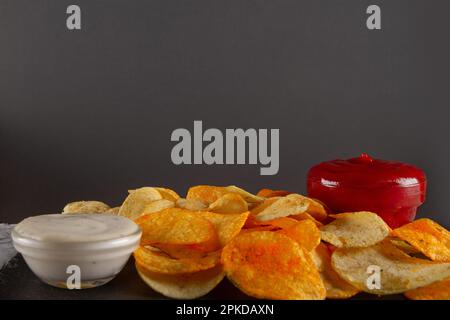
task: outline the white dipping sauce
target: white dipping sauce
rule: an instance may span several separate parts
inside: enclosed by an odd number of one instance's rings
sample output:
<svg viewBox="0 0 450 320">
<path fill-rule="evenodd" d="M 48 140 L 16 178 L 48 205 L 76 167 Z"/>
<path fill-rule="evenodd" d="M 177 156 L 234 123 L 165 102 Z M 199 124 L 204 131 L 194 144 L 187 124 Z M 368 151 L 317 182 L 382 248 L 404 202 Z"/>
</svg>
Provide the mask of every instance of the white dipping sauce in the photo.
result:
<svg viewBox="0 0 450 320">
<path fill-rule="evenodd" d="M 132 221 L 124 217 L 104 214 L 75 214 L 71 215 L 53 214 L 49 214 L 26 218 L 15 227 L 15 231 L 22 236 L 31 239 L 40 241 L 63 242 L 85 242 L 107 240 L 120 238 L 131 234 L 138 231 L 139 227 Z"/>
<path fill-rule="evenodd" d="M 122 269 L 128 260 L 131 254 L 139 245 L 140 238 L 142 233 L 139 227 L 132 221 L 124 217 L 107 214 L 76 214 L 70 215 L 52 214 L 29 217 L 19 223 L 13 230 L 11 234 L 14 246 L 21 254 L 32 271 L 43 281 L 51 285 L 61 287 L 68 287 L 68 282 L 73 266 L 80 270 L 81 288 L 95 287 L 106 283 L 115 277 Z"/>
</svg>

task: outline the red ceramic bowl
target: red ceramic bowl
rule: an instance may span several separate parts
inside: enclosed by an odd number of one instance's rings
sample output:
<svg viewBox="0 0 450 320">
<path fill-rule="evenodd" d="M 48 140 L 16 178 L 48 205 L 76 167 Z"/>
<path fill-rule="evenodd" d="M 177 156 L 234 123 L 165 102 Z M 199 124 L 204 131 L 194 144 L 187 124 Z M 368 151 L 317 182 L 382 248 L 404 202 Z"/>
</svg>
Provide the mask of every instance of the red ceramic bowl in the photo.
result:
<svg viewBox="0 0 450 320">
<path fill-rule="evenodd" d="M 416 167 L 405 163 L 374 159 L 363 153 L 360 157 L 346 160 L 334 160 L 321 163 L 312 167 L 308 172 L 307 185 L 308 196 L 323 201 L 334 213 L 361 211 L 373 211 L 383 218 L 390 227 L 395 228 L 414 220 L 417 209 L 425 200 L 426 188 L 426 177 L 423 171 Z"/>
</svg>

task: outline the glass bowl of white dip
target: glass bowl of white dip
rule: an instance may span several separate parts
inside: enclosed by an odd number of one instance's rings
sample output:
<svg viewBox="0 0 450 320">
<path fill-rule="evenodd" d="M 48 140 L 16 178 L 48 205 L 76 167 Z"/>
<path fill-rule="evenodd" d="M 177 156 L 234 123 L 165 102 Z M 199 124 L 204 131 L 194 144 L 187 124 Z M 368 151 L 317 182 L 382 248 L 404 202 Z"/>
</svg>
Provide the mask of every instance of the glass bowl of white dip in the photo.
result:
<svg viewBox="0 0 450 320">
<path fill-rule="evenodd" d="M 30 217 L 25 219 L 14 228 L 11 234 L 14 246 L 21 254 L 32 271 L 44 282 L 53 286 L 72 289 L 90 288 L 102 285 L 113 279 L 122 269 L 128 260 L 132 252 L 138 247 L 142 232 L 137 224 L 127 218 L 108 214 L 73 214 L 69 215 L 55 214 L 49 214 Z"/>
</svg>

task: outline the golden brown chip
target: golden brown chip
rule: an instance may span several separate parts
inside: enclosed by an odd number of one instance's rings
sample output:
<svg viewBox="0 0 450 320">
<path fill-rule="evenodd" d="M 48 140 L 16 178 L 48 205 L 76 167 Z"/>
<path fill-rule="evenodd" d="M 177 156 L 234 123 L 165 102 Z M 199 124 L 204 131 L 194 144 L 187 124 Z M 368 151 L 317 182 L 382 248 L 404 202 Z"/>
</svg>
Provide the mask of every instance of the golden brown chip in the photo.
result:
<svg viewBox="0 0 450 320">
<path fill-rule="evenodd" d="M 429 285 L 409 291 L 405 292 L 405 296 L 409 299 L 414 300 L 450 300 L 450 277 L 441 281 L 435 282 Z"/>
<path fill-rule="evenodd" d="M 209 221 L 214 225 L 219 239 L 220 245 L 222 247 L 229 243 L 240 231 L 244 225 L 250 212 L 246 212 L 239 214 L 220 214 L 209 212 L 197 212 L 198 215 L 204 218 Z"/>
<path fill-rule="evenodd" d="M 242 196 L 244 200 L 250 203 L 256 203 L 263 202 L 264 198 L 256 196 L 242 189 L 235 186 L 229 186 L 225 187 L 202 185 L 198 185 L 200 186 L 191 187 L 188 191 L 186 198 L 189 200 L 198 200 L 203 202 L 209 205 L 224 195 L 230 193 L 236 193 Z"/>
<path fill-rule="evenodd" d="M 316 225 L 315 225 L 313 221 L 309 220 L 302 220 L 304 221 L 299 221 L 293 225 L 282 229 L 277 232 L 288 236 L 294 240 L 302 247 L 308 251 L 314 250 L 319 244 L 321 240 L 320 236 L 320 232 Z"/>
<path fill-rule="evenodd" d="M 281 199 L 281 197 L 274 197 L 266 199 L 264 201 L 258 204 L 251 209 L 249 213 L 253 216 L 259 215 L 258 214 L 273 204 L 279 199 Z"/>
<path fill-rule="evenodd" d="M 223 250 L 221 260 L 228 278 L 240 289 L 245 293 L 253 297 L 269 299 L 296 299 L 309 300 L 324 299 L 327 294 L 318 272 L 308 252 L 303 249 L 292 239 L 284 235 L 268 231 L 256 231 L 243 233 L 234 238 Z"/>
<path fill-rule="evenodd" d="M 169 298 L 178 299 L 195 299 L 204 296 L 212 290 L 221 282 L 225 275 L 220 265 L 210 269 L 187 274 L 171 275 L 149 272 L 137 262 L 136 264 L 136 268 L 143 281 L 154 290 Z"/>
<path fill-rule="evenodd" d="M 114 207 L 112 208 L 111 208 L 104 212 L 105 213 L 114 215 L 118 215 L 118 213 L 120 209 L 120 207 Z"/>
<path fill-rule="evenodd" d="M 144 187 L 134 190 L 129 190 L 129 194 L 123 203 L 119 211 L 119 215 L 127 217 L 132 220 L 134 220 L 140 216 L 144 210 L 145 206 L 156 200 L 162 199 L 160 192 L 156 188 L 150 187 Z"/>
<path fill-rule="evenodd" d="M 161 200 L 156 200 L 146 205 L 142 211 L 141 216 L 148 214 L 154 213 L 162 210 L 175 207 L 175 203 L 172 201 L 164 199 L 159 199 Z"/>
<path fill-rule="evenodd" d="M 297 220 L 289 217 L 282 217 L 267 221 L 261 221 L 257 220 L 255 216 L 251 214 L 250 214 L 245 224 L 245 228 L 251 228 L 270 227 L 267 229 L 274 230 L 282 228 L 286 228 L 295 225 L 297 222 Z"/>
<path fill-rule="evenodd" d="M 218 251 L 210 253 L 200 258 L 189 258 L 175 259 L 170 257 L 164 253 L 148 247 L 140 246 L 134 253 L 135 260 L 142 268 L 149 272 L 165 274 L 180 274 L 191 273 L 203 270 L 207 270 L 216 266 L 220 261 L 220 252 Z"/>
<path fill-rule="evenodd" d="M 334 216 L 336 220 L 320 228 L 322 240 L 332 244 L 337 247 L 343 247 L 347 248 L 352 247 L 368 247 L 381 241 L 389 235 L 390 229 L 382 219 L 374 213 L 370 212 L 355 212 L 351 213 L 342 213 Z"/>
<path fill-rule="evenodd" d="M 208 208 L 208 206 L 204 203 L 202 201 L 196 200 L 190 199 L 192 200 L 181 198 L 176 201 L 176 207 L 189 210 L 192 211 L 200 211 L 207 210 Z"/>
<path fill-rule="evenodd" d="M 315 223 L 317 227 L 322 227 L 323 225 L 324 224 L 317 220 L 312 216 L 308 213 L 307 212 L 303 212 L 295 215 L 289 216 L 292 218 L 298 220 L 310 220 L 314 222 Z"/>
<path fill-rule="evenodd" d="M 450 263 L 435 262 L 411 257 L 396 247 L 389 241 L 383 241 L 375 245 L 363 248 L 337 248 L 332 255 L 332 265 L 334 270 L 346 281 L 362 291 L 374 294 L 384 295 L 400 293 L 428 285 L 434 282 L 442 280 L 450 276 Z"/>
<path fill-rule="evenodd" d="M 160 194 L 162 198 L 173 202 L 176 202 L 180 197 L 176 192 L 170 189 L 166 188 L 159 187 L 155 187 L 155 188 Z"/>
<path fill-rule="evenodd" d="M 282 217 L 299 214 L 306 211 L 309 205 L 309 201 L 304 197 L 300 196 L 296 194 L 291 194 L 287 196 L 279 198 L 273 203 L 264 209 L 256 215 L 256 219 L 260 221 L 266 221 L 271 220 Z M 269 199 L 275 199 L 274 197 Z"/>
<path fill-rule="evenodd" d="M 394 230 L 393 234 L 399 238 L 407 242 L 426 256 L 435 261 L 450 262 L 450 232 L 435 222 L 429 219 L 423 218 L 424 219 L 419 219 Z"/>
<path fill-rule="evenodd" d="M 292 193 L 284 190 L 283 190 L 261 189 L 257 194 L 257 196 L 265 198 L 278 197 L 286 196 L 287 195 Z"/>
<path fill-rule="evenodd" d="M 236 193 L 229 193 L 224 195 L 218 199 L 210 205 L 208 211 L 216 213 L 227 214 L 233 214 L 247 212 L 248 210 L 248 205 L 246 201 L 245 201 L 243 197 Z"/>
<path fill-rule="evenodd" d="M 76 201 L 78 202 L 73 202 L 66 204 L 66 205 L 63 209 L 63 214 L 90 213 L 103 213 L 110 209 L 110 207 L 106 204 L 102 202 L 98 201 Z"/>
<path fill-rule="evenodd" d="M 161 244 L 182 245 L 189 245 L 193 248 L 203 251 L 211 251 L 215 250 L 220 246 L 218 237 L 214 225 L 209 221 L 198 214 L 184 209 L 176 208 L 170 208 L 157 212 L 142 216 L 135 221 L 142 229 L 141 245 L 157 245 Z"/>
<path fill-rule="evenodd" d="M 328 299 L 346 299 L 351 297 L 355 295 L 361 291 L 345 281 L 336 273 L 332 267 L 331 262 L 331 254 L 327 247 L 324 243 L 320 243 L 315 249 L 312 253 L 312 256 L 326 289 L 326 294 Z"/>
</svg>

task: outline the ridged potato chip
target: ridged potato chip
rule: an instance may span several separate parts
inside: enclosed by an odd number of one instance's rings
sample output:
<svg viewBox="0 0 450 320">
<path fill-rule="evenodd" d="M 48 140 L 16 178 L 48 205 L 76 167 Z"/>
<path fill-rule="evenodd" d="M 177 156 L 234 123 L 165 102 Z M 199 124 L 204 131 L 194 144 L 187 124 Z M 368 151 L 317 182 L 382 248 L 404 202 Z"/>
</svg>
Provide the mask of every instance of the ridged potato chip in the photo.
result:
<svg viewBox="0 0 450 320">
<path fill-rule="evenodd" d="M 291 238 L 296 241 L 299 245 L 308 251 L 314 250 L 319 244 L 321 240 L 320 236 L 320 232 L 316 225 L 315 225 L 313 221 L 309 220 L 302 220 L 304 221 L 299 221 L 293 225 L 283 228 L 277 232 L 285 235 Z"/>
<path fill-rule="evenodd" d="M 316 219 L 307 212 L 303 212 L 298 214 L 290 216 L 292 218 L 298 220 L 309 220 L 313 221 L 316 225 L 318 227 L 322 227 L 323 225 L 323 223 L 322 223 Z"/>
<path fill-rule="evenodd" d="M 145 205 L 144 209 L 142 211 L 141 216 L 148 214 L 154 213 L 165 209 L 174 208 L 176 204 L 172 201 L 164 199 L 160 199 L 150 202 L 149 204 Z"/>
<path fill-rule="evenodd" d="M 282 217 L 299 214 L 307 211 L 309 205 L 309 201 L 305 197 L 294 194 L 289 195 L 278 199 L 270 205 L 264 209 L 256 215 L 256 219 L 260 221 L 266 221 L 271 220 Z M 274 199 L 273 197 L 269 199 Z"/>
<path fill-rule="evenodd" d="M 78 201 L 76 202 L 72 202 L 65 205 L 62 212 L 63 214 L 90 213 L 103 213 L 109 210 L 110 208 L 108 205 L 102 202 L 98 201 Z"/>
<path fill-rule="evenodd" d="M 368 247 L 381 241 L 389 235 L 390 230 L 386 223 L 377 214 L 370 212 L 354 212 L 350 213 L 343 213 L 333 216 L 336 220 L 320 228 L 321 233 L 321 237 L 323 241 L 330 243 L 339 248 L 360 247 Z"/>
<path fill-rule="evenodd" d="M 118 213 L 120 209 L 120 207 L 114 207 L 112 208 L 111 208 L 104 212 L 105 213 L 114 215 L 118 215 Z"/>
<path fill-rule="evenodd" d="M 326 289 L 326 297 L 329 299 L 346 299 L 351 297 L 359 293 L 361 291 L 356 288 L 342 279 L 333 269 L 331 263 L 331 254 L 327 247 L 324 243 L 320 243 L 315 249 L 312 253 L 313 261 L 314 261 L 319 272 Z"/>
<path fill-rule="evenodd" d="M 200 211 L 207 210 L 208 208 L 208 206 L 204 203 L 202 201 L 196 200 L 191 199 L 191 200 L 180 198 L 175 202 L 176 207 L 186 209 L 192 211 Z"/>
<path fill-rule="evenodd" d="M 227 214 L 233 214 L 247 212 L 248 210 L 248 205 L 246 201 L 245 201 L 243 197 L 236 193 L 229 193 L 222 196 L 214 202 L 209 206 L 208 211 L 216 213 Z"/>
<path fill-rule="evenodd" d="M 198 214 L 184 209 L 176 208 L 169 208 L 155 213 L 144 215 L 139 218 L 135 221 L 142 229 L 141 245 L 157 245 L 161 244 L 180 245 L 189 245 L 205 252 L 216 250 L 220 245 L 218 236 L 214 225 L 209 221 Z"/>
<path fill-rule="evenodd" d="M 230 193 L 236 193 L 242 196 L 246 202 L 252 203 L 256 203 L 263 202 L 264 198 L 254 195 L 242 189 L 235 186 L 228 186 L 224 187 L 216 186 L 200 185 L 189 188 L 186 199 L 191 200 L 198 200 L 203 202 L 209 205 L 224 195 Z"/>
<path fill-rule="evenodd" d="M 170 189 L 161 187 L 155 187 L 155 188 L 160 194 L 162 198 L 173 202 L 176 202 L 180 197 L 176 192 Z"/>
<path fill-rule="evenodd" d="M 422 287 L 409 291 L 405 292 L 405 296 L 409 299 L 414 300 L 450 300 L 450 278 L 441 281 L 435 282 L 426 286 Z"/>
<path fill-rule="evenodd" d="M 240 232 L 246 221 L 249 214 L 249 212 L 245 212 L 240 214 L 220 214 L 209 212 L 197 212 L 196 214 L 204 218 L 212 223 L 215 227 L 221 248 L 227 244 Z"/>
<path fill-rule="evenodd" d="M 361 248 L 338 248 L 332 255 L 332 265 L 334 270 L 338 273 L 340 277 L 360 290 L 373 294 L 384 295 L 400 293 L 425 286 L 434 282 L 442 280 L 450 276 L 450 263 L 435 262 L 411 257 L 396 247 L 389 241 L 384 241 L 369 247 Z M 371 282 L 372 278 L 368 278 L 374 273 L 375 268 L 379 269 L 380 273 L 380 279 L 379 286 Z"/>
<path fill-rule="evenodd" d="M 175 299 L 194 299 L 199 298 L 207 294 L 217 286 L 223 279 L 225 275 L 220 265 L 210 269 L 187 274 L 171 275 L 149 272 L 137 262 L 136 264 L 136 268 L 142 280 L 155 291 L 158 292 L 167 297 Z"/>
<path fill-rule="evenodd" d="M 295 241 L 284 235 L 268 231 L 256 231 L 241 234 L 234 238 L 223 250 L 221 260 L 227 276 L 231 282 L 245 293 L 256 298 L 292 300 L 312 300 L 325 299 L 326 291 L 319 274 L 308 252 L 300 247 Z"/>
<path fill-rule="evenodd" d="M 393 235 L 407 242 L 412 246 L 434 261 L 450 262 L 450 232 L 435 222 L 429 219 L 422 218 L 402 226 L 393 231 Z"/>
<path fill-rule="evenodd" d="M 218 265 L 220 261 L 220 251 L 217 251 L 209 253 L 200 258 L 187 258 L 175 259 L 160 251 L 148 247 L 140 246 L 134 253 L 134 257 L 141 267 L 145 270 L 149 272 L 165 274 L 185 274 L 210 269 Z"/>
<path fill-rule="evenodd" d="M 256 195 L 260 197 L 267 198 L 276 197 L 280 197 L 285 196 L 292 193 L 284 190 L 275 190 L 264 188 L 266 189 L 261 189 Z"/>
<path fill-rule="evenodd" d="M 123 203 L 119 210 L 119 215 L 124 216 L 132 220 L 134 220 L 140 216 L 144 210 L 145 206 L 156 200 L 162 199 L 160 192 L 156 188 L 150 187 L 144 187 L 134 190 L 129 190 L 129 194 Z"/>
</svg>

